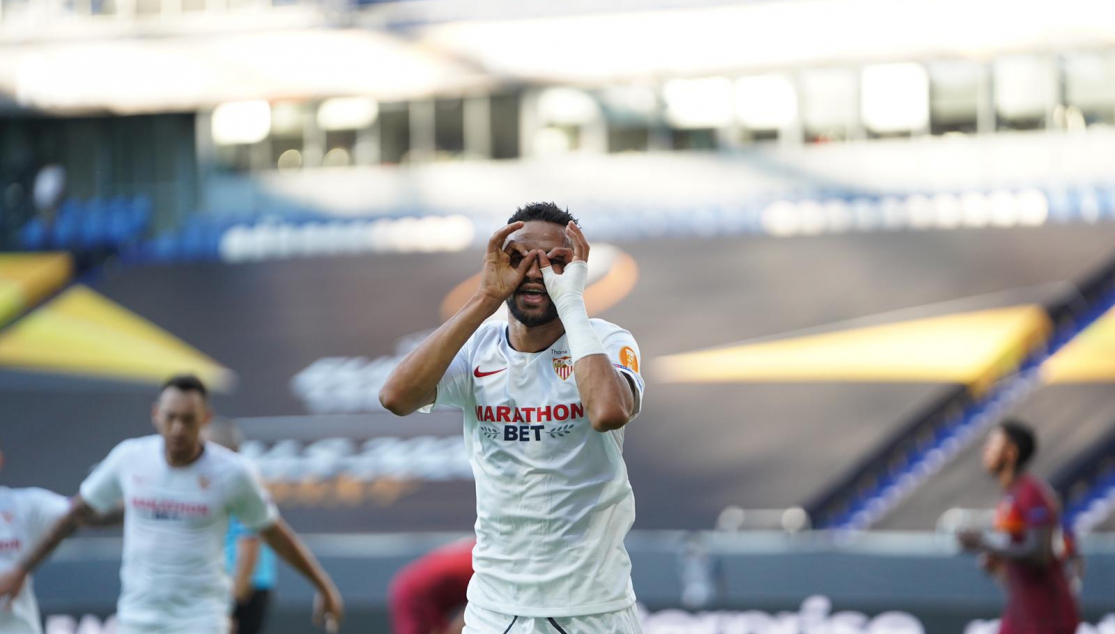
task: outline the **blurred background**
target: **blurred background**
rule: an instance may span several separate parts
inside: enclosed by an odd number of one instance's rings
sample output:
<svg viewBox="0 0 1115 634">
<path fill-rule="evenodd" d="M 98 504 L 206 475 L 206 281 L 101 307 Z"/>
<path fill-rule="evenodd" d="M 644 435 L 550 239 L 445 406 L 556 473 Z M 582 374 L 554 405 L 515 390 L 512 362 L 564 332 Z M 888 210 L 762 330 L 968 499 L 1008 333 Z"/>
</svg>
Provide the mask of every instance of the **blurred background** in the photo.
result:
<svg viewBox="0 0 1115 634">
<path fill-rule="evenodd" d="M 1089 632 L 1115 632 L 1115 179 L 1115 5 L 1105 0 L 1018 3 L 1007 0 L 567 0 L 0 0 L 0 370 L 0 441 L 8 459 L 0 483 L 73 493 L 87 471 L 123 438 L 150 433 L 148 414 L 157 384 L 174 371 L 194 370 L 218 390 L 217 412 L 236 419 L 283 512 L 335 576 L 349 604 L 348 631 L 386 634 L 388 581 L 407 562 L 472 530 L 475 499 L 457 411 L 398 419 L 379 408 L 377 390 L 400 356 L 457 309 L 475 286 L 482 242 L 522 203 L 551 199 L 579 217 L 593 247 L 589 310 L 634 332 L 643 351 L 648 404 L 628 432 L 625 452 L 639 515 L 628 541 L 647 634 L 763 634 L 779 632 L 995 633 L 1002 592 L 954 547 L 957 528 L 982 525 L 1001 494 L 979 465 L 979 443 L 1004 415 L 1020 416 L 1039 431 L 1035 472 L 1057 488 L 1088 563 L 1081 598 Z M 110 531 L 74 538 L 35 578 L 50 634 L 99 633 L 118 596 L 119 535 Z M 281 567 L 270 633 L 308 632 L 309 587 Z"/>
</svg>

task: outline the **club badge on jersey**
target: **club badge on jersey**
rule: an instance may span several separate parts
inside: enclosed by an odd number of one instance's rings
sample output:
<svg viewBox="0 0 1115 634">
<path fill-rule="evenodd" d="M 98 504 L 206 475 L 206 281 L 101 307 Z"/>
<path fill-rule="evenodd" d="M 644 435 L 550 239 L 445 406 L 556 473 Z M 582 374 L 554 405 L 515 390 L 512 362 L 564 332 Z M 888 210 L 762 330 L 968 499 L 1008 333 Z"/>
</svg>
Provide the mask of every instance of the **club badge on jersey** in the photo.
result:
<svg viewBox="0 0 1115 634">
<path fill-rule="evenodd" d="M 573 365 L 571 357 L 568 355 L 555 357 L 552 362 L 555 373 L 564 381 L 568 379 L 573 374 Z"/>
</svg>

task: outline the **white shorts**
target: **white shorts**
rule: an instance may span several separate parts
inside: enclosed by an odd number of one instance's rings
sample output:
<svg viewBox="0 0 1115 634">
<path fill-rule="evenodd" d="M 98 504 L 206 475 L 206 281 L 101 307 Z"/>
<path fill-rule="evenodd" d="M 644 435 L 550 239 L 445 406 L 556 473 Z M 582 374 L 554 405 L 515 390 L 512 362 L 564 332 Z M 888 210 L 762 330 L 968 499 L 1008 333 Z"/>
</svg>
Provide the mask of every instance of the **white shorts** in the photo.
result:
<svg viewBox="0 0 1115 634">
<path fill-rule="evenodd" d="M 599 614 L 571 617 L 526 617 L 502 614 L 476 606 L 470 602 L 465 609 L 465 627 L 462 634 L 641 634 L 637 609 L 634 605 L 624 610 Z"/>
</svg>

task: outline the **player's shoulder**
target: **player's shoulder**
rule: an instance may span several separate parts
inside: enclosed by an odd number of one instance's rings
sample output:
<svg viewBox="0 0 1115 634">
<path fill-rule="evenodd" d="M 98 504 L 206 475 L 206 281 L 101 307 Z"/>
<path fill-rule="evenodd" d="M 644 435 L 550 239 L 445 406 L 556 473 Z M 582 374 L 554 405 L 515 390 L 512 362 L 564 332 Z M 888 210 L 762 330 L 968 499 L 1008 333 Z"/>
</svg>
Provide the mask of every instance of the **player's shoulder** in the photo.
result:
<svg viewBox="0 0 1115 634">
<path fill-rule="evenodd" d="M 471 338 L 473 347 L 476 348 L 481 346 L 494 345 L 498 345 L 505 336 L 508 326 L 508 322 L 503 320 L 491 320 L 483 323 L 474 333 Z"/>
<path fill-rule="evenodd" d="M 111 454 L 126 455 L 136 453 L 148 453 L 153 451 L 157 453 L 161 452 L 163 440 L 161 436 L 155 434 L 144 436 L 125 439 L 116 445 Z"/>
<path fill-rule="evenodd" d="M 630 332 L 624 328 L 612 322 L 599 318 L 591 318 L 590 323 L 596 333 L 600 336 L 604 337 L 617 334 L 624 334 L 631 337 Z"/>
<path fill-rule="evenodd" d="M 225 447 L 213 442 L 206 442 L 205 450 L 209 458 L 219 469 L 235 473 L 248 472 L 252 470 L 252 464 L 250 460 L 244 456 Z"/>
<path fill-rule="evenodd" d="M 37 487 L 28 487 L 8 489 L 0 487 L 0 497 L 4 497 L 5 490 L 8 497 L 13 500 L 18 504 L 22 504 L 35 506 L 48 503 L 56 503 L 66 501 L 66 497 L 48 489 Z"/>
</svg>

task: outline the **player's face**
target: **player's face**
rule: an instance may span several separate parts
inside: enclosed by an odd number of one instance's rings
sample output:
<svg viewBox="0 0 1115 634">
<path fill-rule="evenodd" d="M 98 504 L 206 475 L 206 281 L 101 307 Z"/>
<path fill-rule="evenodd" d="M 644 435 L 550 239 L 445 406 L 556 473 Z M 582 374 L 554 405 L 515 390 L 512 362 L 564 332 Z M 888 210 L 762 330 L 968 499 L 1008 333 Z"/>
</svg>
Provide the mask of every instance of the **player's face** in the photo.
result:
<svg viewBox="0 0 1115 634">
<path fill-rule="evenodd" d="M 173 460 L 188 460 L 194 456 L 203 440 L 202 434 L 212 415 L 207 403 L 200 393 L 193 391 L 184 391 L 171 387 L 163 391 L 153 408 L 153 422 L 157 431 L 164 439 L 169 457 Z"/>
<path fill-rule="evenodd" d="M 506 245 L 511 256 L 511 267 L 517 267 L 523 256 L 512 246 L 520 246 L 529 251 L 540 249 L 546 253 L 556 273 L 562 273 L 565 265 L 572 260 L 573 254 L 570 241 L 566 235 L 564 226 L 542 221 L 530 221 L 510 236 Z M 543 325 L 554 321 L 558 316 L 557 310 L 547 294 L 540 267 L 536 261 L 527 272 L 517 291 L 508 298 L 507 305 L 511 316 L 524 325 L 530 327 Z"/>
<path fill-rule="evenodd" d="M 998 474 L 1003 470 L 1007 462 L 1007 451 L 1009 444 L 1005 433 L 999 429 L 995 429 L 988 437 L 983 449 L 982 461 L 985 468 L 989 473 Z"/>
</svg>

